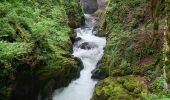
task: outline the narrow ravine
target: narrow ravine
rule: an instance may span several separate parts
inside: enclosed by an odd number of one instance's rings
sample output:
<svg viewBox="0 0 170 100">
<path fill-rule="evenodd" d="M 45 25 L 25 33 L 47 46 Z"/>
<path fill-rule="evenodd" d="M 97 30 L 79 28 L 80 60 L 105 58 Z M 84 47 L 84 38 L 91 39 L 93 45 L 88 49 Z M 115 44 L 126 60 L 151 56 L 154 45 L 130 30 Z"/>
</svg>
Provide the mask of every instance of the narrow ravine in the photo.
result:
<svg viewBox="0 0 170 100">
<path fill-rule="evenodd" d="M 94 36 L 98 33 L 97 32 L 94 28 L 96 25 L 96 18 L 88 14 L 85 14 L 85 25 L 79 28 L 75 29 L 75 30 L 77 34 L 78 41 L 74 43 L 73 48 L 73 54 L 74 56 L 79 58 L 82 60 L 84 67 L 85 68 L 81 71 L 80 76 L 78 79 L 74 80 L 70 83 L 68 87 L 61 88 L 56 90 L 53 94 L 53 100 L 90 100 L 90 99 L 92 96 L 94 89 L 95 85 L 97 82 L 97 80 L 93 80 L 91 77 L 92 75 L 91 71 L 95 69 L 98 62 L 101 58 L 103 54 L 103 49 L 106 43 L 106 39 L 103 37 Z"/>
</svg>

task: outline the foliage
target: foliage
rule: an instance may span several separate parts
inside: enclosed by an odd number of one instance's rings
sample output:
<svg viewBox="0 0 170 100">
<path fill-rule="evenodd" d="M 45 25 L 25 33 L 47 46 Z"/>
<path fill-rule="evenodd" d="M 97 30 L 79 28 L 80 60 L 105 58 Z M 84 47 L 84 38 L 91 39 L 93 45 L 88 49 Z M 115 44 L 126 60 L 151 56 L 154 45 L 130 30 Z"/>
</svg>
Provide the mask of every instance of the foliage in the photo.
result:
<svg viewBox="0 0 170 100">
<path fill-rule="evenodd" d="M 106 73 L 112 76 L 117 75 L 141 74 L 145 74 L 149 70 L 146 70 L 145 63 L 149 62 L 150 65 L 153 62 L 152 67 L 156 65 L 160 62 L 161 62 L 160 57 L 162 57 L 162 55 L 157 56 L 161 51 L 161 46 L 163 45 L 160 45 L 159 49 L 156 43 L 152 44 L 152 41 L 154 37 L 152 37 L 152 33 L 150 32 L 153 27 L 153 25 L 151 29 L 146 30 L 142 30 L 144 25 L 148 23 L 147 25 L 151 25 L 151 17 L 149 8 L 150 2 L 148 1 L 134 0 L 130 1 L 124 0 L 121 1 L 117 0 L 107 0 L 106 3 L 107 5 L 105 11 L 105 23 L 102 23 L 101 27 L 100 28 L 101 32 L 106 33 L 107 33 L 108 41 L 105 49 L 105 53 L 100 65 L 103 73 Z M 151 57 L 156 57 L 155 59 Z M 155 63 L 154 60 L 155 60 L 157 61 Z"/>
<path fill-rule="evenodd" d="M 150 88 L 153 93 L 159 93 L 163 91 L 164 87 L 164 78 L 162 77 L 157 77 L 154 82 L 150 84 Z"/>
<path fill-rule="evenodd" d="M 165 88 L 160 86 L 164 85 L 159 77 L 163 72 L 163 63 L 162 59 L 163 55 L 162 50 L 163 40 L 163 36 L 161 35 L 163 32 L 159 26 L 165 26 L 165 23 L 162 23 L 165 17 L 164 12 L 164 0 L 160 0 L 159 4 L 156 8 L 152 13 L 151 6 L 153 5 L 151 1 L 157 1 L 155 0 L 117 0 L 106 0 L 105 18 L 105 22 L 101 23 L 99 30 L 101 34 L 107 36 L 107 43 L 105 48 L 105 52 L 100 64 L 95 73 L 96 74 L 103 75 L 102 80 L 104 76 L 106 79 L 99 81 L 102 82 L 107 79 L 108 76 L 114 78 L 121 77 L 125 77 L 131 75 L 135 75 L 140 76 L 147 79 L 148 84 L 147 85 L 151 83 L 150 88 L 152 88 L 151 90 L 147 89 L 149 91 L 155 95 L 160 98 L 167 98 L 165 91 L 161 92 Z M 107 91 L 111 91 L 115 89 L 110 89 L 106 91 L 109 94 L 103 93 L 102 88 L 100 88 L 95 90 L 94 99 L 95 100 L 102 98 L 102 96 L 106 97 L 115 93 L 110 93 Z M 158 26 L 157 36 L 155 37 L 152 35 L 154 26 L 154 22 L 152 16 L 153 12 L 156 14 Z M 147 93 L 140 92 L 141 99 L 146 99 L 151 95 Z M 98 83 L 96 87 L 101 87 L 106 88 L 109 84 L 102 84 Z M 103 98 L 103 100 L 111 100 L 116 98 Z M 160 90 L 161 94 L 153 93 Z M 99 91 L 102 93 L 97 94 L 97 91 Z M 157 41 L 153 43 L 153 40 Z M 132 93 L 129 93 L 127 97 Z M 96 99 L 95 97 L 100 97 Z M 131 97 L 127 99 L 132 99 Z M 167 77 L 170 74 L 168 73 Z M 147 99 L 150 100 L 153 98 Z M 118 85 L 116 83 L 112 83 Z"/>
<path fill-rule="evenodd" d="M 22 83 L 21 81 L 30 81 L 26 79 L 20 80 L 15 79 L 22 79 L 22 77 L 29 77 L 34 84 L 32 77 L 36 77 L 38 82 L 39 79 L 43 80 L 42 84 L 40 88 L 43 88 L 44 83 L 43 82 L 60 74 L 60 72 L 68 70 L 67 76 L 70 70 L 75 71 L 76 75 L 79 68 L 75 67 L 77 63 L 74 58 L 70 54 L 71 48 L 71 44 L 70 35 L 72 31 L 69 25 L 71 19 L 72 20 L 76 19 L 76 23 L 74 22 L 70 23 L 75 26 L 79 26 L 82 21 L 82 11 L 79 4 L 78 5 L 77 0 L 70 0 L 71 4 L 65 2 L 62 0 L 14 0 L 16 1 L 10 0 L 0 0 L 0 80 L 1 84 L 0 89 L 0 96 L 1 94 L 1 88 L 3 91 L 7 91 L 10 93 L 4 92 L 8 94 L 3 94 L 3 96 L 7 95 L 4 99 L 8 98 L 11 91 L 15 91 L 15 87 L 12 89 L 8 89 L 11 85 L 16 84 L 13 82 L 18 81 L 15 83 Z M 70 10 L 72 14 L 75 14 L 75 16 L 71 17 L 68 15 L 68 8 L 73 8 L 71 7 L 76 7 Z M 77 16 L 81 14 L 81 17 Z M 21 92 L 25 94 L 25 91 Z M 26 85 L 26 83 L 22 85 Z M 55 73 L 58 72 L 58 74 Z M 19 88 L 25 88 L 21 87 Z"/>
<path fill-rule="evenodd" d="M 107 3 L 106 10 L 105 8 L 106 15 L 105 19 L 106 19 L 105 23 L 107 23 L 102 25 L 101 26 L 102 31 L 100 32 L 104 33 L 109 31 L 111 33 L 112 30 L 116 28 L 116 29 L 120 29 L 121 30 L 126 28 L 126 30 L 128 26 L 131 31 L 131 28 L 134 29 L 138 27 L 139 23 L 141 23 L 143 17 L 142 13 L 141 13 L 139 8 L 141 3 L 145 1 L 137 0 L 129 0 L 131 1 L 123 0 L 108 0 Z M 130 24 L 130 28 L 129 26 Z"/>
<path fill-rule="evenodd" d="M 93 98 L 91 99 L 94 100 L 110 100 L 119 99 L 117 100 L 122 99 L 142 99 L 141 95 L 140 95 L 142 92 L 147 93 L 147 91 L 145 87 L 146 84 L 141 80 L 144 80 L 140 77 L 132 76 L 124 76 L 120 77 L 109 77 L 99 82 L 96 86 L 96 87 Z"/>
</svg>

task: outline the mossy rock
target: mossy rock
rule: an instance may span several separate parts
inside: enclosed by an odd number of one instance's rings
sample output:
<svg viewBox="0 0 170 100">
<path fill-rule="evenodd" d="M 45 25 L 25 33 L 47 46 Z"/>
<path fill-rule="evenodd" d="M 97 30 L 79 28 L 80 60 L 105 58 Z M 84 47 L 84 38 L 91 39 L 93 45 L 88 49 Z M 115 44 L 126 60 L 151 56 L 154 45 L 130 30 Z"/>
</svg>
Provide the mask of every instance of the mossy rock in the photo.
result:
<svg viewBox="0 0 170 100">
<path fill-rule="evenodd" d="M 139 95 L 143 92 L 147 93 L 148 90 L 146 85 L 144 81 L 144 78 L 139 76 L 124 76 L 120 77 L 109 77 L 103 80 L 99 81 L 97 85 L 96 86 L 93 96 L 92 100 L 109 100 L 126 99 L 141 99 L 143 98 Z M 104 98 L 106 99 L 103 99 Z"/>
<path fill-rule="evenodd" d="M 12 89 L 7 89 L 10 87 L 3 89 L 6 85 L 2 84 L 2 88 L 4 92 L 0 92 L 6 100 L 10 95 L 12 99 L 16 99 L 25 98 L 25 100 L 34 100 L 38 97 L 40 90 L 46 87 L 49 83 L 48 81 L 55 79 L 59 82 L 60 86 L 65 80 L 68 85 L 67 79 L 69 81 L 79 76 L 79 74 L 81 67 L 78 61 L 71 55 L 72 51 L 72 43 L 70 39 L 70 34 L 72 34 L 73 27 L 78 27 L 84 22 L 83 17 L 83 13 L 80 5 L 78 0 L 24 0 L 26 1 L 18 0 L 13 1 L 7 0 L 1 0 L 0 7 L 0 13 L 3 15 L 0 15 L 0 26 L 2 31 L 0 31 L 0 65 L 2 68 L 0 72 L 1 83 L 9 84 L 9 86 L 13 85 Z"/>
<path fill-rule="evenodd" d="M 106 70 L 104 69 L 106 68 L 98 68 L 92 71 L 92 78 L 97 79 L 103 79 L 109 76 L 108 75 L 108 74 Z"/>
<path fill-rule="evenodd" d="M 79 0 L 67 0 L 63 1 L 63 2 L 68 18 L 69 22 L 68 23 L 71 28 L 75 28 L 79 27 L 84 24 L 84 17 L 82 8 L 80 4 Z"/>
</svg>

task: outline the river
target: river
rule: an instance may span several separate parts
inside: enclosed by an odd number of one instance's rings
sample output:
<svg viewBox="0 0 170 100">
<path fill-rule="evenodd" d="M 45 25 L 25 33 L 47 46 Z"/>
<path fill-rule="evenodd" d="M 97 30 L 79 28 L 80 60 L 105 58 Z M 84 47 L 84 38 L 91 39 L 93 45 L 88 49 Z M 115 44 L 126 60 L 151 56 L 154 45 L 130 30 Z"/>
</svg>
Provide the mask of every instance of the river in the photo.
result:
<svg viewBox="0 0 170 100">
<path fill-rule="evenodd" d="M 106 43 L 106 41 L 105 37 L 100 37 L 96 36 L 97 32 L 95 29 L 96 23 L 96 19 L 94 16 L 87 14 L 85 14 L 85 25 L 79 28 L 75 29 L 77 36 L 78 37 L 75 37 L 80 39 L 78 41 L 74 43 L 73 48 L 73 54 L 74 56 L 79 58 L 82 60 L 84 67 L 81 71 L 80 73 L 80 77 L 78 79 L 74 80 L 66 87 L 55 90 L 55 91 L 53 94 L 53 100 L 90 100 L 90 99 L 92 96 L 95 86 L 95 85 L 97 82 L 98 81 L 91 78 L 92 74 L 91 72 L 96 68 L 97 64 L 101 58 L 103 54 L 104 50 L 103 49 Z"/>
</svg>

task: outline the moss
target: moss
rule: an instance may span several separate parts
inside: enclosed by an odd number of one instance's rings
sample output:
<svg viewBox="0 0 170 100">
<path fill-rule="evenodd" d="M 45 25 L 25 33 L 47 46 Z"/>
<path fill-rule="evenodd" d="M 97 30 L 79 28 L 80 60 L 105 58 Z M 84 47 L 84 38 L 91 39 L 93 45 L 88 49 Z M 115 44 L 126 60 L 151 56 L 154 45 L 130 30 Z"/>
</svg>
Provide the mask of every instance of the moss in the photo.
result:
<svg viewBox="0 0 170 100">
<path fill-rule="evenodd" d="M 63 1 L 63 5 L 64 4 L 67 15 L 68 15 L 69 23 L 68 23 L 70 27 L 75 28 L 79 27 L 80 25 L 84 24 L 84 18 L 82 10 L 80 5 L 79 0 L 66 0 L 68 1 Z"/>
<path fill-rule="evenodd" d="M 136 85 L 136 80 L 135 82 L 133 78 L 129 78 L 124 80 L 124 85 L 123 83 L 124 88 L 125 88 L 129 91 L 134 91 L 135 88 L 137 88 Z"/>
<path fill-rule="evenodd" d="M 62 81 L 58 84 L 62 84 L 66 79 L 69 81 L 74 78 L 77 77 L 80 70 L 79 63 L 71 54 L 72 49 L 71 47 L 72 43 L 69 36 L 72 34 L 72 27 L 76 27 L 80 26 L 83 22 L 83 15 L 81 7 L 78 0 L 71 0 L 67 1 L 59 0 L 24 0 L 26 1 L 20 0 L 11 1 L 9 0 L 1 0 L 0 7 L 0 28 L 1 26 L 0 35 L 0 66 L 3 68 L 0 71 L 0 75 L 2 86 L 0 89 L 0 96 L 1 94 L 1 88 L 9 86 L 14 85 L 11 90 L 9 90 L 11 98 L 14 99 L 25 98 L 29 100 L 33 100 L 37 97 L 39 92 L 45 87 L 49 80 L 56 78 L 55 82 L 56 81 Z M 60 85 L 55 87 L 57 88 L 63 85 Z M 51 86 L 52 89 L 56 86 Z"/>
<path fill-rule="evenodd" d="M 167 78 L 166 80 L 169 84 L 170 82 L 170 69 L 166 69 L 166 74 Z M 169 66 L 170 66 L 170 65 L 169 64 Z"/>
<path fill-rule="evenodd" d="M 103 95 L 106 99 L 105 100 L 123 99 L 139 99 L 143 98 L 139 95 L 143 92 L 147 93 L 147 88 L 145 87 L 146 85 L 144 82 L 142 77 L 134 76 L 125 76 L 121 77 L 109 77 L 99 82 L 96 86 L 94 94 L 92 100 L 104 100 L 100 98 L 102 98 Z"/>
<path fill-rule="evenodd" d="M 0 94 L 1 95 L 0 98 L 2 100 L 8 100 L 10 97 L 12 88 L 11 87 L 7 87 L 3 86 L 3 87 L 0 86 L 1 89 Z"/>
</svg>

